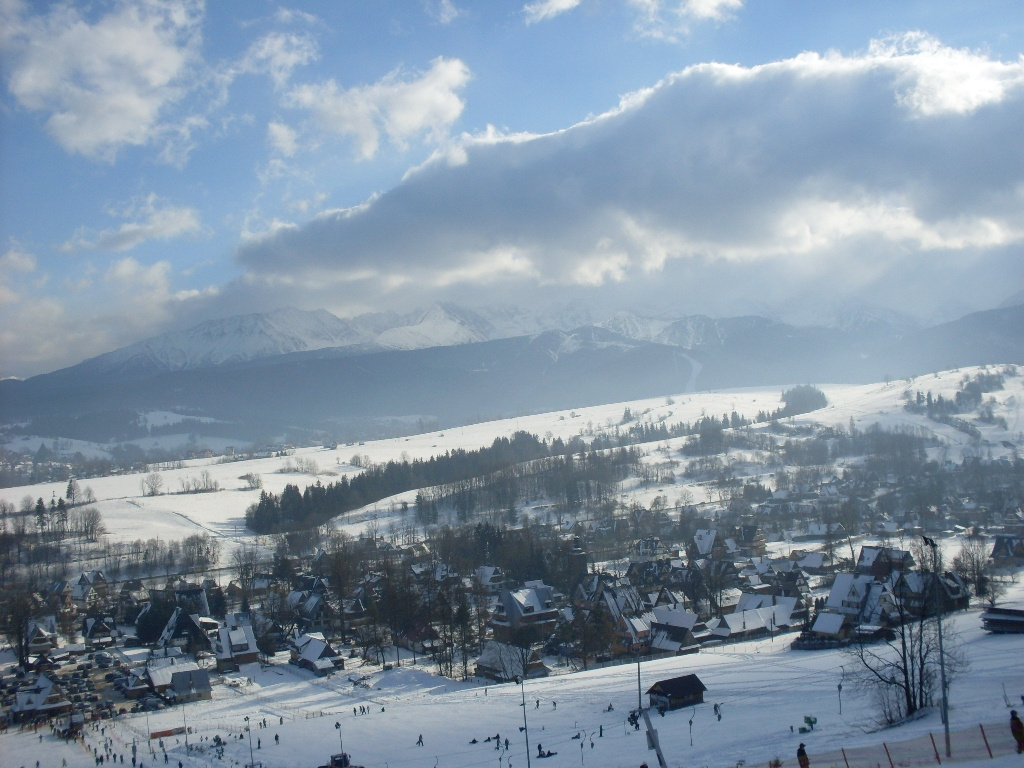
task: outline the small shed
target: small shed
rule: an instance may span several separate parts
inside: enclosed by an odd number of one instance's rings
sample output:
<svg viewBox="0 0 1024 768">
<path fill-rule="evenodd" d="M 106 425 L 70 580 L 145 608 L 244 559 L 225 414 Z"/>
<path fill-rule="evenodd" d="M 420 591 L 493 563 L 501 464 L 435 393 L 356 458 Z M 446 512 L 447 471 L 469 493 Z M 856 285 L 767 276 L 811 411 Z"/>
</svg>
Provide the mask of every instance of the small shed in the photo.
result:
<svg viewBox="0 0 1024 768">
<path fill-rule="evenodd" d="M 707 689 L 695 673 L 660 681 L 651 686 L 647 692 L 651 708 L 662 710 L 672 710 L 701 703 L 703 703 L 703 694 Z"/>
</svg>

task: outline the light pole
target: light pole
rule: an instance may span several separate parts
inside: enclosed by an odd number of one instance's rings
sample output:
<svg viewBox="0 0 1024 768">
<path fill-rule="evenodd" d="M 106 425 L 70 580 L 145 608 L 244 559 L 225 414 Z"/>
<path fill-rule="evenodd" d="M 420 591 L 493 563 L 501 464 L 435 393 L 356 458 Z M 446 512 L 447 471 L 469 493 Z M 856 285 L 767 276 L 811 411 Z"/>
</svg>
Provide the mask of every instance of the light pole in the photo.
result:
<svg viewBox="0 0 1024 768">
<path fill-rule="evenodd" d="M 581 752 L 581 767 L 585 766 L 584 755 L 585 751 L 584 746 L 587 741 L 587 732 L 585 729 L 581 729 L 582 736 L 580 740 Z"/>
<path fill-rule="evenodd" d="M 843 714 L 842 713 L 842 703 L 841 696 L 843 685 L 843 679 L 845 679 L 845 670 L 843 666 L 841 666 L 841 679 L 837 686 L 838 691 L 839 711 L 839 715 Z"/>
<path fill-rule="evenodd" d="M 335 727 L 338 732 L 339 738 L 339 748 L 341 753 L 344 754 L 342 733 L 340 729 L 340 722 L 336 720 Z"/>
<path fill-rule="evenodd" d="M 936 608 L 940 663 L 940 682 L 942 691 L 942 718 L 944 726 L 945 752 L 947 757 L 951 757 L 950 730 L 948 716 L 948 707 L 947 686 L 945 670 L 944 649 L 942 625 L 942 613 L 941 596 L 939 592 L 939 570 L 937 545 L 934 539 L 922 535 L 925 544 L 931 547 L 933 558 L 933 579 L 936 596 Z"/>
<path fill-rule="evenodd" d="M 254 764 L 254 760 L 252 748 L 251 737 L 251 729 L 249 723 L 250 719 L 249 716 L 245 716 L 244 719 L 246 723 L 246 730 L 248 733 L 248 738 L 250 750 L 250 761 L 249 768 L 255 768 Z"/>
<path fill-rule="evenodd" d="M 515 679 L 517 684 L 521 686 L 523 716 L 524 724 L 524 731 L 526 750 L 527 768 L 530 768 L 530 748 L 528 736 L 528 729 L 526 713 L 525 694 L 525 678 L 521 675 L 517 675 Z"/>
<path fill-rule="evenodd" d="M 186 719 L 185 705 L 187 701 L 183 699 L 182 703 L 183 723 L 185 730 L 185 739 L 186 753 L 189 753 L 188 735 L 188 731 Z M 196 693 L 194 681 L 190 672 L 189 677 L 189 698 L 194 697 Z"/>
</svg>

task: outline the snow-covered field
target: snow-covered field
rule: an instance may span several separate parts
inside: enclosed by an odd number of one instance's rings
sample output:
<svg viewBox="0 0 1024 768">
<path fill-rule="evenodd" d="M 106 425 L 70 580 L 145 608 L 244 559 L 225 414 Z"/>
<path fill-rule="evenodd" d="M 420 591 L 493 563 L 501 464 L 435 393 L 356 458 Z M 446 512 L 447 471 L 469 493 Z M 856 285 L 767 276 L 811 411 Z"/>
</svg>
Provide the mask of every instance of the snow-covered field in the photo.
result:
<svg viewBox="0 0 1024 768">
<path fill-rule="evenodd" d="M 80 485 L 91 488 L 111 539 L 157 538 L 179 539 L 202 530 L 223 538 L 229 550 L 232 542 L 250 538 L 243 525 L 245 508 L 258 499 L 259 491 L 248 490 L 241 477 L 250 472 L 261 476 L 265 490 L 279 494 L 289 482 L 303 488 L 319 479 L 325 483 L 362 471 L 349 463 L 355 455 L 372 462 L 429 457 L 454 448 L 476 449 L 522 429 L 543 438 L 585 436 L 615 430 L 628 406 L 635 419 L 645 422 L 693 422 L 705 415 L 720 416 L 734 411 L 749 418 L 780 407 L 781 388 L 754 388 L 684 394 L 514 418 L 406 437 L 341 446 L 336 449 L 296 448 L 293 456 L 226 463 L 211 458 L 186 462 L 184 468 L 160 470 L 164 492 L 157 496 L 143 496 L 140 474 L 81 479 Z M 965 374 L 972 376 L 980 369 L 970 368 L 891 382 L 866 385 L 820 385 L 831 403 L 824 409 L 791 420 L 793 424 L 814 423 L 848 427 L 852 419 L 858 430 L 876 424 L 889 428 L 909 426 L 940 437 L 946 443 L 945 457 L 958 462 L 964 455 L 1003 456 L 1011 452 L 1001 441 L 1021 442 L 1024 375 L 1006 376 L 1004 389 L 984 396 L 993 400 L 993 414 L 1006 420 L 1008 429 L 982 425 L 983 445 L 953 428 L 903 410 L 903 392 L 918 390 L 952 398 Z M 370 517 L 376 517 L 382 534 L 389 523 L 404 524 L 397 510 L 403 500 L 411 504 L 416 493 L 411 491 L 346 515 L 335 524 L 355 536 L 363 532 Z M 26 496 L 48 500 L 66 493 L 65 482 L 0 489 L 0 497 L 18 506 Z M 622 489 L 642 503 L 663 492 L 673 501 L 684 489 L 684 485 L 642 489 L 628 484 Z M 182 485 L 206 470 L 221 488 L 214 493 L 182 494 Z M 675 454 L 679 439 L 645 446 L 651 461 L 663 461 Z M 319 474 L 281 473 L 283 468 L 299 459 L 315 463 Z M 689 488 L 694 502 L 707 501 L 703 489 Z"/>
<path fill-rule="evenodd" d="M 106 733 L 86 731 L 90 747 L 113 737 L 113 751 L 131 757 L 132 740 L 137 741 L 142 765 L 155 767 L 164 763 L 162 751 L 150 758 L 145 733 L 188 724 L 203 751 L 186 754 L 181 736 L 165 739 L 169 764 L 240 766 L 250 762 L 248 737 L 239 741 L 247 715 L 252 723 L 266 719 L 268 727 L 251 730 L 254 756 L 269 768 L 308 768 L 320 765 L 339 748 L 339 735 L 357 763 L 369 766 L 471 766 L 526 765 L 522 702 L 524 693 L 532 761 L 539 745 L 559 753 L 540 764 L 547 767 L 657 765 L 643 734 L 623 722 L 637 700 L 637 668 L 631 664 L 526 682 L 525 692 L 513 684 L 459 683 L 411 666 L 373 673 L 364 688 L 347 681 L 362 674 L 358 668 L 323 680 L 280 661 L 265 669 L 251 664 L 230 677 L 241 685 L 214 685 L 214 699 L 147 715 L 136 714 L 105 722 Z M 901 727 L 878 731 L 870 699 L 847 682 L 842 692 L 842 715 L 837 686 L 854 662 L 840 651 L 799 652 L 787 649 L 793 635 L 705 650 L 696 655 L 642 663 L 642 690 L 660 679 L 693 672 L 706 684 L 705 704 L 652 719 L 670 766 L 766 765 L 777 756 L 793 768 L 797 744 L 805 741 L 813 766 L 843 765 L 840 749 L 846 748 L 851 768 L 858 768 L 858 748 L 872 746 L 885 764 L 881 743 L 886 741 L 898 765 L 928 765 L 934 758 L 926 734 L 932 733 L 942 752 L 942 727 L 937 710 Z M 1024 692 L 1024 636 L 994 636 L 981 631 L 976 609 L 952 619 L 962 637 L 971 670 L 951 686 L 953 758 L 984 755 L 978 724 L 983 724 L 997 759 L 977 762 L 978 766 L 1018 766 L 1024 758 L 1011 754 L 1005 693 L 1017 704 Z M 50 736 L 13 731 L 0 736 L 0 766 L 55 768 L 65 759 L 71 768 L 95 765 L 92 754 Z M 222 762 L 215 758 L 209 742 L 217 734 L 228 741 Z M 508 755 L 483 740 L 496 734 L 509 739 Z M 813 733 L 799 734 L 804 715 L 818 718 Z M 1006 599 L 1024 599 L 1024 585 L 1014 584 Z M 353 707 L 368 706 L 371 714 L 353 716 Z M 900 743 L 924 736 L 911 750 Z M 721 704 L 721 722 L 712 713 L 714 703 Z M 691 747 L 688 721 L 693 716 Z M 415 746 L 421 733 L 425 746 Z"/>
</svg>

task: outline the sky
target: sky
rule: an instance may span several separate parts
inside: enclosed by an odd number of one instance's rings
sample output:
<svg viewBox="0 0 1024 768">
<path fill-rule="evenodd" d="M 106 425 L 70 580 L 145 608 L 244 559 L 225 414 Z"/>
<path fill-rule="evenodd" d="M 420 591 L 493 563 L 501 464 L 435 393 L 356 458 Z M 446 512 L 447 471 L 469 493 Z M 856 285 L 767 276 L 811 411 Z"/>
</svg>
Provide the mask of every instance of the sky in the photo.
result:
<svg viewBox="0 0 1024 768">
<path fill-rule="evenodd" d="M 143 338 L 210 319 L 287 307 L 328 310 L 341 317 L 452 301 L 468 307 L 585 307 L 598 318 L 621 310 L 660 316 L 761 314 L 794 323 L 833 322 L 840 312 L 863 307 L 936 322 L 995 307 L 1024 290 L 1024 55 L 1024 16 L 1013 2 L 751 2 L 743 0 L 406 0 L 336 3 L 210 3 L 195 1 L 0 2 L 0 376 L 29 376 L 67 366 Z"/>
</svg>

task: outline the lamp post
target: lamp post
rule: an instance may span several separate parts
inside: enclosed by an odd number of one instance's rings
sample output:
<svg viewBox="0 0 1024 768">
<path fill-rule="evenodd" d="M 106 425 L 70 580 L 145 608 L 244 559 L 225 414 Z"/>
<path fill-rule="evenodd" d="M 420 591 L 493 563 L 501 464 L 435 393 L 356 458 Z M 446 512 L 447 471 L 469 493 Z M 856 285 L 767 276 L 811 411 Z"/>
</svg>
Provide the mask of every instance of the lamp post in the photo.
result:
<svg viewBox="0 0 1024 768">
<path fill-rule="evenodd" d="M 944 649 L 942 625 L 942 613 L 941 596 L 939 592 L 939 569 L 937 544 L 932 538 L 922 535 L 925 544 L 932 548 L 933 560 L 933 578 L 936 596 L 936 609 L 940 663 L 940 682 L 942 691 L 942 719 L 944 726 L 945 752 L 947 757 L 951 757 L 950 732 L 948 717 L 948 707 L 947 686 L 945 670 Z"/>
<path fill-rule="evenodd" d="M 183 721 L 183 725 L 185 729 L 185 739 L 186 753 L 189 753 L 188 734 L 188 726 L 187 728 L 185 705 L 188 701 L 183 700 L 182 705 Z M 189 673 L 189 698 L 194 698 L 196 694 L 195 683 L 191 673 Z"/>
<path fill-rule="evenodd" d="M 530 768 L 530 748 L 528 734 L 528 729 L 526 713 L 525 694 L 525 678 L 521 675 L 517 675 L 515 679 L 517 684 L 521 686 L 523 716 L 524 724 L 524 733 L 526 749 L 527 768 Z"/>
<path fill-rule="evenodd" d="M 248 732 L 248 736 L 250 751 L 250 761 L 249 768 L 254 768 L 254 760 L 252 748 L 251 737 L 251 729 L 249 723 L 250 719 L 249 716 L 245 716 L 244 719 L 246 723 L 246 731 Z"/>
<path fill-rule="evenodd" d="M 338 732 L 339 738 L 339 749 L 342 754 L 344 754 L 342 733 L 340 729 L 340 722 L 336 720 L 335 727 Z"/>
</svg>

